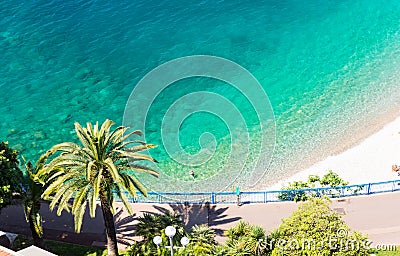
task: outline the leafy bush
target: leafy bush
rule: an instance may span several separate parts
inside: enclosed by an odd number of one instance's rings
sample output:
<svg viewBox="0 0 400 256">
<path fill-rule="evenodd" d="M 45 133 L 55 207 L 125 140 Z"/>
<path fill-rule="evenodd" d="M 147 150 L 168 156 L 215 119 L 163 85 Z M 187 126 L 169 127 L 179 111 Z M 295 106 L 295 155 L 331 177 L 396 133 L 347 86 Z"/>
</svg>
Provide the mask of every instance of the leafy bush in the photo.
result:
<svg viewBox="0 0 400 256">
<path fill-rule="evenodd" d="M 319 192 L 311 189 L 317 187 L 331 187 L 344 186 L 348 185 L 348 182 L 339 177 L 340 176 L 331 170 L 321 178 L 317 175 L 310 175 L 307 182 L 301 181 L 296 181 L 285 186 L 281 188 L 286 191 L 279 193 L 278 198 L 283 201 L 305 201 L 310 198 L 319 197 L 323 195 L 329 195 L 333 197 L 336 197 L 340 195 L 341 191 L 337 189 L 331 189 L 327 190 L 322 194 Z"/>
<path fill-rule="evenodd" d="M 282 224 L 275 232 L 275 239 L 271 241 L 272 255 L 311 255 L 309 256 L 330 255 L 344 256 L 349 255 L 368 255 L 368 242 L 367 237 L 358 232 L 350 230 L 338 213 L 330 209 L 330 201 L 325 198 L 315 198 L 301 204 L 297 210 L 293 214 L 287 218 L 282 220 Z"/>
<path fill-rule="evenodd" d="M 19 167 L 18 155 L 18 151 L 13 149 L 9 147 L 8 142 L 0 142 L 0 178 L 1 176 L 0 183 L 0 210 L 6 206 L 11 203 L 14 194 L 21 192 L 21 184 L 23 179 L 23 175 Z"/>
<path fill-rule="evenodd" d="M 283 201 L 296 201 L 294 202 L 300 201 L 304 201 L 308 199 L 310 197 L 305 193 L 307 192 L 302 190 L 302 189 L 309 188 L 309 183 L 300 181 L 294 181 L 293 183 L 289 183 L 289 185 L 285 187 L 282 187 L 282 190 L 289 190 L 286 192 L 281 192 L 278 196 L 279 199 Z"/>
</svg>

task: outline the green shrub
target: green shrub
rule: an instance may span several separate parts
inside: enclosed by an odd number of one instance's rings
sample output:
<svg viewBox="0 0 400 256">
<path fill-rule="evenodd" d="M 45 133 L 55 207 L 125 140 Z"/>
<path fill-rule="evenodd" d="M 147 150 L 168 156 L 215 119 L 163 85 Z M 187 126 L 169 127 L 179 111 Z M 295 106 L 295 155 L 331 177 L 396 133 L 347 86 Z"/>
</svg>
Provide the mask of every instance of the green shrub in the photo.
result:
<svg viewBox="0 0 400 256">
<path fill-rule="evenodd" d="M 23 179 L 23 175 L 19 167 L 18 155 L 18 151 L 13 149 L 9 147 L 8 142 L 0 142 L 0 195 L 0 210 L 9 204 L 10 204 L 13 198 L 13 195 L 21 193 L 21 184 Z"/>
<path fill-rule="evenodd" d="M 325 198 L 313 198 L 306 202 L 302 203 L 296 211 L 290 216 L 282 220 L 282 223 L 274 233 L 275 238 L 269 244 L 270 248 L 273 248 L 272 255 L 276 256 L 281 255 L 307 255 L 311 256 L 330 255 L 340 256 L 355 255 L 368 255 L 369 245 L 367 237 L 358 232 L 351 230 L 345 223 L 337 212 L 330 209 L 330 201 Z"/>
<path fill-rule="evenodd" d="M 331 170 L 321 178 L 317 175 L 310 175 L 307 182 L 302 181 L 298 181 L 290 182 L 287 186 L 283 186 L 281 190 L 287 190 L 287 191 L 279 193 L 278 198 L 283 201 L 305 201 L 311 198 L 320 197 L 324 195 L 328 195 L 332 197 L 336 197 L 340 196 L 341 190 L 334 188 L 340 186 L 344 186 L 348 185 L 348 182 L 339 177 L 340 176 Z M 316 187 L 334 187 L 331 189 L 327 190 L 321 193 L 312 189 Z M 359 189 L 354 192 L 360 191 Z"/>
</svg>

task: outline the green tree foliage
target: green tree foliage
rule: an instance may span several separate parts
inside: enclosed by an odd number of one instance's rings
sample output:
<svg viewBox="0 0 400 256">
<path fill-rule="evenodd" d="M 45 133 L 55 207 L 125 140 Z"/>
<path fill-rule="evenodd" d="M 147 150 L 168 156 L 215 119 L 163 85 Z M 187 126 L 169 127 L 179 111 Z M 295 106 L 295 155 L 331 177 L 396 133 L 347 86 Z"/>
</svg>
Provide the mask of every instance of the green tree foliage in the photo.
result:
<svg viewBox="0 0 400 256">
<path fill-rule="evenodd" d="M 321 197 L 322 194 L 313 190 L 306 190 L 308 189 L 318 187 L 333 187 L 344 186 L 348 185 L 348 182 L 343 180 L 340 176 L 331 170 L 321 178 L 317 175 L 309 175 L 307 182 L 302 181 L 298 181 L 290 182 L 287 186 L 283 186 L 281 190 L 288 190 L 284 192 L 281 192 L 278 196 L 279 199 L 285 201 L 305 201 L 310 198 L 317 197 Z M 330 195 L 334 197 L 340 195 L 340 190 L 332 189 L 325 191 L 324 195 Z"/>
<path fill-rule="evenodd" d="M 293 183 L 289 183 L 288 186 L 284 186 L 281 190 L 287 190 L 287 192 L 283 192 L 279 193 L 278 198 L 283 201 L 296 201 L 294 202 L 300 201 L 304 201 L 308 199 L 310 193 L 307 193 L 307 191 L 303 191 L 303 189 L 308 188 L 309 188 L 309 184 L 308 182 L 298 181 L 294 181 Z"/>
<path fill-rule="evenodd" d="M 331 187 L 342 186 L 348 185 L 348 182 L 343 180 L 337 173 L 335 173 L 331 170 L 320 179 L 316 179 L 316 181 L 319 181 L 322 186 L 327 186 Z M 309 178 L 309 184 L 310 182 L 310 176 Z M 317 175 L 316 177 L 318 177 Z"/>
<path fill-rule="evenodd" d="M 281 225 L 275 233 L 275 239 L 271 241 L 273 250 L 272 255 L 276 256 L 285 255 L 299 255 L 321 256 L 328 255 L 341 256 L 368 255 L 368 245 L 367 237 L 358 232 L 350 230 L 338 213 L 330 209 L 330 201 L 325 198 L 315 198 L 301 204 L 298 209 L 289 217 L 283 220 Z"/>
<path fill-rule="evenodd" d="M 6 206 L 11 203 L 14 194 L 18 194 L 21 193 L 21 184 L 23 179 L 23 175 L 19 167 L 18 155 L 18 151 L 13 149 L 9 147 L 8 142 L 0 142 L 0 204 L 0 210 Z"/>
<path fill-rule="evenodd" d="M 69 142 L 65 142 L 52 147 L 49 154 L 54 154 L 58 152 L 44 168 L 39 171 L 38 175 L 45 176 L 53 173 L 45 180 L 48 186 L 42 195 L 44 199 L 51 200 L 50 209 L 54 210 L 58 206 L 57 214 L 60 215 L 63 210 L 71 211 L 74 217 L 75 230 L 80 233 L 83 217 L 88 204 L 91 218 L 95 217 L 95 211 L 99 197 L 106 230 L 108 255 L 118 255 L 116 234 L 113 216 L 115 212 L 114 206 L 115 194 L 121 200 L 129 214 L 133 213 L 131 206 L 125 192 L 126 191 L 132 196 L 136 196 L 136 189 L 147 197 L 147 190 L 134 175 L 134 171 L 143 172 L 158 176 L 157 172 L 146 166 L 138 163 L 142 161 L 148 161 L 157 162 L 152 158 L 139 152 L 156 147 L 139 140 L 130 140 L 133 135 L 140 136 L 142 131 L 127 132 L 129 128 L 121 126 L 112 131 L 110 130 L 114 122 L 107 120 L 100 127 L 97 122 L 94 126 L 89 122 L 84 129 L 79 123 L 75 123 L 75 131 L 81 145 Z M 72 207 L 68 204 L 72 200 Z"/>
</svg>

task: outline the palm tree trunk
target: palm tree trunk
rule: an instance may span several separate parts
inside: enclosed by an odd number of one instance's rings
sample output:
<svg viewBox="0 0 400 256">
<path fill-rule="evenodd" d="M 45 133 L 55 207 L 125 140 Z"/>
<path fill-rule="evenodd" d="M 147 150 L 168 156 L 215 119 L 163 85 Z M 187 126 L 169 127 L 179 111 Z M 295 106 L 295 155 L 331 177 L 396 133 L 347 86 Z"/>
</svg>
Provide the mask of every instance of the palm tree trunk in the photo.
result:
<svg viewBox="0 0 400 256">
<path fill-rule="evenodd" d="M 105 225 L 107 238 L 107 243 L 108 255 L 111 256 L 118 256 L 118 251 L 116 233 L 113 215 L 111 211 L 111 207 L 109 203 L 108 202 L 107 197 L 102 193 L 100 193 L 101 209 L 102 209 L 103 217 Z"/>
</svg>

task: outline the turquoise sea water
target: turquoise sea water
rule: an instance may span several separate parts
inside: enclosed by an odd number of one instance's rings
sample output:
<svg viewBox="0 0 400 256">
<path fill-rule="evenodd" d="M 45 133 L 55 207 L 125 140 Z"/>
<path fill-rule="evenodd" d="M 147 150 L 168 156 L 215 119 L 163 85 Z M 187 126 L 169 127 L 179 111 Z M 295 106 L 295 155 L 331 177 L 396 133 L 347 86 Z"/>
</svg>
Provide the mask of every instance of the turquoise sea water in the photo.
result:
<svg viewBox="0 0 400 256">
<path fill-rule="evenodd" d="M 0 1 L 0 101 L 0 140 L 7 140 L 27 158 L 33 160 L 56 143 L 73 140 L 73 122 L 102 121 L 108 117 L 121 125 L 126 102 L 138 81 L 148 72 L 167 61 L 189 55 L 215 55 L 234 61 L 250 71 L 259 81 L 268 95 L 275 114 L 277 143 L 272 163 L 257 187 L 262 188 L 274 181 L 336 151 L 353 138 L 367 132 L 378 120 L 399 108 L 400 52 L 400 2 L 396 0 L 349 0 L 323 1 L 315 0 L 255 1 L 239 3 L 228 1 L 190 1 L 178 2 L 140 1 L 26 1 Z M 159 136 L 162 116 L 176 99 L 199 89 L 214 92 L 231 100 L 246 117 L 246 123 L 250 130 L 257 126 L 251 106 L 226 84 L 208 79 L 189 79 L 178 82 L 160 94 L 147 121 L 149 126 L 145 140 L 161 146 L 152 153 L 160 160 L 160 171 L 173 178 L 186 180 L 189 167 L 179 166 L 166 155 Z M 212 162 L 195 170 L 199 179 L 211 177 L 224 161 L 224 148 L 232 142 L 227 137 L 229 130 L 219 118 L 206 113 L 197 113 L 182 123 L 179 138 L 186 152 L 195 153 L 200 149 L 198 138 L 204 131 L 213 133 L 222 152 L 214 155 Z"/>
</svg>

